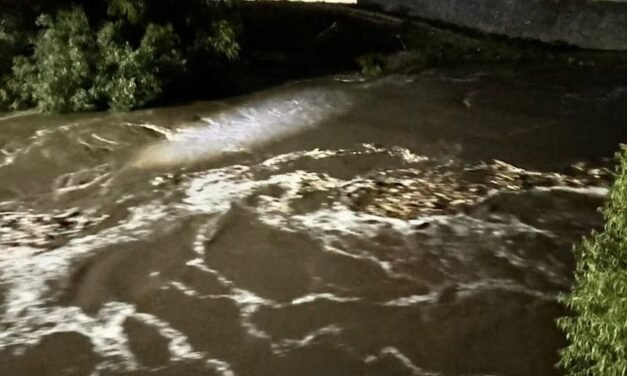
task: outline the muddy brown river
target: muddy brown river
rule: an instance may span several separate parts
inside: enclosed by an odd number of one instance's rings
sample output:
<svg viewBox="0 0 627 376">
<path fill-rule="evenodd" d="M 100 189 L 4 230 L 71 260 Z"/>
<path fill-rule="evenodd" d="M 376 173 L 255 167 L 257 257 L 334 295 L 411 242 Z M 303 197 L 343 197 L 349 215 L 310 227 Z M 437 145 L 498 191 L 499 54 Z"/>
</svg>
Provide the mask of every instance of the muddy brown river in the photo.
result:
<svg viewBox="0 0 627 376">
<path fill-rule="evenodd" d="M 573 284 L 573 244 L 602 222 L 596 210 L 603 202 L 610 179 L 606 168 L 620 141 L 627 141 L 627 75 L 608 72 L 537 69 L 523 71 L 514 69 L 443 70 L 364 81 L 352 76 L 339 76 L 292 83 L 241 98 L 147 110 L 128 114 L 42 115 L 26 112 L 0 116 L 0 375 L 5 376 L 187 376 L 206 375 L 239 376 L 470 375 L 537 376 L 562 374 L 554 365 L 566 338 L 555 326 L 555 318 L 566 313 L 557 300 Z"/>
</svg>

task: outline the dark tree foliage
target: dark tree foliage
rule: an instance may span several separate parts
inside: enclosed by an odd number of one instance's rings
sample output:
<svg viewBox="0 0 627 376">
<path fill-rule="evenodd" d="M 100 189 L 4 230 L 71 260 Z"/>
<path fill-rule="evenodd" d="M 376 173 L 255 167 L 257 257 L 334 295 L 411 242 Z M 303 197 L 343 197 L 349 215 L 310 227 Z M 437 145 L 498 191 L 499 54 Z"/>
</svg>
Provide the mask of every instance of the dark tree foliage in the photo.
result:
<svg viewBox="0 0 627 376">
<path fill-rule="evenodd" d="M 215 62 L 236 59 L 239 53 L 237 38 L 237 4 L 232 1 L 198 0 L 177 1 L 171 0 L 85 0 L 72 2 L 51 0 L 0 1 L 0 41 L 2 85 L 0 100 L 11 109 L 34 107 L 47 112 L 81 111 L 108 108 L 116 110 L 127 110 L 147 105 L 161 97 L 171 84 L 190 73 L 190 69 L 210 69 Z"/>
</svg>

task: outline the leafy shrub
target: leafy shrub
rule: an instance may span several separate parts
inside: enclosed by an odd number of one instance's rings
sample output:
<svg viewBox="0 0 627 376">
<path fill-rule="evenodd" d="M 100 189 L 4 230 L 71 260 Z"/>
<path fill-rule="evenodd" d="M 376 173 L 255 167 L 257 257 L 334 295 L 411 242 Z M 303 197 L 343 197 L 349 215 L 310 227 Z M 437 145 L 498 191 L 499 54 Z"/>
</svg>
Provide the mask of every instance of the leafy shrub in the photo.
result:
<svg viewBox="0 0 627 376">
<path fill-rule="evenodd" d="M 237 42 L 235 32 L 230 23 L 224 20 L 216 22 L 213 26 L 213 32 L 211 36 L 207 38 L 207 40 L 214 51 L 226 57 L 227 59 L 232 60 L 236 59 L 239 55 L 240 47 Z"/>
<path fill-rule="evenodd" d="M 611 191 L 609 200 L 603 211 L 606 223 L 603 232 L 591 234 L 578 249 L 578 266 L 576 274 L 576 285 L 565 301 L 576 316 L 559 319 L 559 325 L 565 330 L 570 345 L 562 351 L 561 366 L 565 367 L 570 376 L 627 376 L 627 146 L 618 156 L 620 163 L 617 173 L 617 179 Z"/>
<path fill-rule="evenodd" d="M 144 15 L 146 7 L 146 3 L 145 0 L 109 0 L 108 7 L 107 11 L 109 15 L 120 18 L 126 18 L 130 23 L 134 24 L 138 23 Z"/>
<path fill-rule="evenodd" d="M 179 6 L 168 0 L 158 3 L 145 0 L 93 0 L 80 2 L 84 5 L 64 8 L 63 2 L 43 1 L 49 9 L 54 8 L 53 14 L 39 17 L 36 25 L 40 30 L 32 40 L 32 53 L 20 54 L 13 59 L 11 74 L 1 82 L 0 101 L 14 109 L 34 106 L 45 112 L 83 111 L 104 108 L 127 110 L 147 105 L 160 97 L 172 82 L 184 74 L 189 59 L 207 60 L 213 58 L 236 59 L 239 53 L 235 30 L 220 14 L 223 1 L 194 0 Z"/>
<path fill-rule="evenodd" d="M 13 108 L 18 108 L 35 104 L 43 111 L 78 111 L 87 110 L 91 108 L 88 92 L 92 80 L 94 60 L 96 55 L 92 33 L 85 13 L 79 7 L 68 11 L 60 11 L 55 17 L 47 16 L 41 16 L 36 23 L 44 29 L 39 35 L 35 44 L 35 50 L 33 56 L 29 58 L 19 56 L 15 58 L 13 68 L 13 77 L 8 84 L 8 89 L 14 96 Z"/>
<path fill-rule="evenodd" d="M 114 110 L 127 110 L 145 105 L 157 99 L 161 93 L 168 80 L 180 73 L 184 67 L 184 60 L 179 48 L 180 42 L 170 25 L 165 26 L 149 24 L 138 48 L 134 49 L 126 42 L 121 42 L 115 37 L 119 35 L 119 30 L 114 23 L 109 23 L 102 28 L 98 36 L 98 44 L 100 54 L 98 72 L 93 89 L 94 97 L 107 103 L 108 107 Z"/>
<path fill-rule="evenodd" d="M 359 65 L 361 73 L 365 76 L 370 77 L 375 77 L 379 76 L 383 73 L 384 65 L 384 59 L 382 55 L 376 54 L 370 54 L 361 56 L 357 60 L 357 64 Z"/>
</svg>

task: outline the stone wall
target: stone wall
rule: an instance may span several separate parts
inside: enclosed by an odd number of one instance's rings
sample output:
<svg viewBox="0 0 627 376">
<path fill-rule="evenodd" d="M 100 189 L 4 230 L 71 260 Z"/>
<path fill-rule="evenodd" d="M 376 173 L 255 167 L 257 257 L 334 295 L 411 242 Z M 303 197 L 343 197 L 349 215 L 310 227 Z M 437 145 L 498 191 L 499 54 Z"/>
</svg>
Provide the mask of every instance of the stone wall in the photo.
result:
<svg viewBox="0 0 627 376">
<path fill-rule="evenodd" d="M 396 11 L 427 19 L 442 21 L 490 33 L 500 34 L 512 37 L 537 40 L 554 43 L 561 42 L 585 48 L 609 50 L 627 50 L 627 4 L 626 0 L 616 1 L 574 0 L 357 0 L 360 5 L 375 5 L 383 7 L 387 11 Z"/>
</svg>

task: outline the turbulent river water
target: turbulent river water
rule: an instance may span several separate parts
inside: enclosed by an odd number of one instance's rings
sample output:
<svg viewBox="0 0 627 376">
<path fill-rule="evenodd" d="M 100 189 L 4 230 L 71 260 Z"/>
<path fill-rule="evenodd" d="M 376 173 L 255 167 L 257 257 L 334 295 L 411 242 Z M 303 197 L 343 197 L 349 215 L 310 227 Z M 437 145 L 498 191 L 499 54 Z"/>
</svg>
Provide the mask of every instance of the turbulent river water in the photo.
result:
<svg viewBox="0 0 627 376">
<path fill-rule="evenodd" d="M 627 140 L 627 80 L 625 75 L 539 70 L 527 71 L 503 70 L 430 71 L 416 76 L 394 76 L 368 82 L 346 75 L 294 83 L 242 98 L 148 110 L 134 113 L 44 116 L 32 113 L 7 114 L 0 118 L 0 375 L 23 376 L 62 375 L 255 375 L 556 375 L 557 350 L 566 342 L 553 320 L 566 313 L 557 300 L 571 286 L 574 263 L 571 245 L 602 222 L 596 211 L 608 189 L 607 165 L 620 140 Z"/>
</svg>

